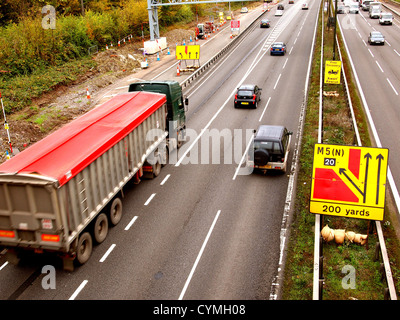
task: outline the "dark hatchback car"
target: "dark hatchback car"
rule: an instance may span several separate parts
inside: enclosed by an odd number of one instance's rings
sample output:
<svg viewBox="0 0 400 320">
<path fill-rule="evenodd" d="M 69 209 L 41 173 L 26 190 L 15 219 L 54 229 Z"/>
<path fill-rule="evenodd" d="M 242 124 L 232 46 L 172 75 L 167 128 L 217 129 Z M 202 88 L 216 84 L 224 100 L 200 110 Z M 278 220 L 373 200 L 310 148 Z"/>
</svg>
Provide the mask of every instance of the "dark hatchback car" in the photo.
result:
<svg viewBox="0 0 400 320">
<path fill-rule="evenodd" d="M 372 45 L 373 44 L 379 44 L 384 45 L 385 43 L 385 39 L 381 32 L 377 31 L 371 31 L 368 37 L 368 43 Z"/>
<path fill-rule="evenodd" d="M 253 148 L 250 147 L 247 162 L 247 166 L 255 169 L 260 170 L 264 173 L 269 170 L 276 170 L 286 172 L 289 153 L 290 151 L 291 136 L 293 133 L 283 126 L 269 125 L 260 125 L 255 132 L 254 143 Z"/>
<path fill-rule="evenodd" d="M 260 23 L 260 28 L 269 28 L 270 26 L 270 21 L 267 19 L 262 19 Z"/>
<path fill-rule="evenodd" d="M 252 85 L 246 84 L 248 85 L 242 85 L 238 88 L 234 98 L 234 107 L 236 108 L 240 106 L 244 107 L 248 107 L 257 108 L 257 105 L 261 98 L 261 90 L 263 90 L 256 85 Z"/>
<path fill-rule="evenodd" d="M 286 44 L 282 42 L 274 42 L 276 43 L 272 44 L 270 51 L 270 55 L 276 55 L 274 54 L 283 55 L 286 53 Z"/>
</svg>

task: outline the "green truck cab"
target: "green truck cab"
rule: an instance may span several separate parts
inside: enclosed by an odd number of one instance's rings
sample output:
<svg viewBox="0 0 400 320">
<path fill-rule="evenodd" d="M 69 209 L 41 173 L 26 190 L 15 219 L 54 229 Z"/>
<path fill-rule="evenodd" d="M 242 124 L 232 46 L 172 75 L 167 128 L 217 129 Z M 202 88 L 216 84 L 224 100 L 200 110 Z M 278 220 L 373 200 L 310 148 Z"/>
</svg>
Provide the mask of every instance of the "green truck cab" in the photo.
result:
<svg viewBox="0 0 400 320">
<path fill-rule="evenodd" d="M 167 101 L 167 130 L 169 134 L 168 138 L 171 144 L 171 138 L 176 141 L 174 147 L 179 148 L 185 139 L 186 119 L 186 114 L 188 102 L 188 98 L 183 98 L 182 88 L 177 81 L 168 80 L 166 81 L 152 81 L 138 82 L 130 84 L 128 90 L 129 92 L 136 91 L 145 91 L 165 94 Z"/>
</svg>

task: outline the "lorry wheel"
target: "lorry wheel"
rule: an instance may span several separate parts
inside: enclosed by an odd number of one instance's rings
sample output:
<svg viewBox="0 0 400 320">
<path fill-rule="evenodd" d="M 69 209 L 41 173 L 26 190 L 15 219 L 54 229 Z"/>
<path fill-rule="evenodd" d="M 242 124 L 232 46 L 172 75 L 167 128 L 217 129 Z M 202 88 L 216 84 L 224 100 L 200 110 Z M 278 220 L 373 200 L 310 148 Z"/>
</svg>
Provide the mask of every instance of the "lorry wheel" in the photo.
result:
<svg viewBox="0 0 400 320">
<path fill-rule="evenodd" d="M 94 223 L 93 228 L 93 234 L 94 238 L 97 243 L 100 243 L 104 241 L 108 233 L 108 219 L 105 213 L 100 213 L 97 217 Z"/>
<path fill-rule="evenodd" d="M 122 217 L 122 203 L 121 199 L 117 197 L 117 198 L 114 199 L 111 205 L 109 215 L 110 221 L 113 226 L 117 225 L 120 221 Z"/>
<path fill-rule="evenodd" d="M 78 242 L 77 249 L 77 254 L 76 259 L 78 263 L 78 264 L 82 265 L 88 261 L 91 255 L 92 251 L 92 238 L 89 232 L 84 232 L 80 237 Z"/>
<path fill-rule="evenodd" d="M 153 168 L 153 177 L 156 177 L 160 174 L 162 165 L 161 164 L 159 160 L 161 159 L 158 159 L 156 163 L 152 166 Z"/>
</svg>

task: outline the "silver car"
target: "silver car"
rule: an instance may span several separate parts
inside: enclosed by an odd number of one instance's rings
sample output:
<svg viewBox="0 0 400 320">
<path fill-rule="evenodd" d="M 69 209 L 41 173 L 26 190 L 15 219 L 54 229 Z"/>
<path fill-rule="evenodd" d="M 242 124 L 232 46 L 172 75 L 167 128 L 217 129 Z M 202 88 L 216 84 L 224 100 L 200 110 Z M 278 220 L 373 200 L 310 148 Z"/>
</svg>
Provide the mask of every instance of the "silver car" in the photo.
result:
<svg viewBox="0 0 400 320">
<path fill-rule="evenodd" d="M 368 37 L 368 43 L 372 45 L 373 44 L 379 44 L 384 45 L 385 41 L 385 39 L 381 32 L 377 31 L 371 31 Z"/>
</svg>

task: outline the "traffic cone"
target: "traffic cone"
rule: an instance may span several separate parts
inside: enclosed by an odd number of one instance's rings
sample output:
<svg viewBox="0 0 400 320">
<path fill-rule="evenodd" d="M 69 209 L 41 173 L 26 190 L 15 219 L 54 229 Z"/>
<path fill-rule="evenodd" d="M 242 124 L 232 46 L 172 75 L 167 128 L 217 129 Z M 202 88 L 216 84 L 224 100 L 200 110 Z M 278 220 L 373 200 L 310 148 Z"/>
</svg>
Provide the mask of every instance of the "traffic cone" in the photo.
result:
<svg viewBox="0 0 400 320">
<path fill-rule="evenodd" d="M 157 61 L 160 61 L 160 57 L 158 52 L 157 55 Z"/>
<path fill-rule="evenodd" d="M 184 47 L 186 45 L 185 40 L 184 38 L 183 43 Z"/>
<path fill-rule="evenodd" d="M 180 76 L 180 69 L 178 64 L 177 67 L 177 76 Z"/>
<path fill-rule="evenodd" d="M 88 88 L 87 89 L 87 99 L 90 99 L 91 98 Z"/>
<path fill-rule="evenodd" d="M 120 41 L 118 41 L 118 47 L 120 47 Z"/>
<path fill-rule="evenodd" d="M 170 50 L 168 46 L 167 50 L 168 48 L 167 55 L 170 55 Z"/>
<path fill-rule="evenodd" d="M 230 39 L 234 38 L 233 37 L 232 33 L 230 36 Z"/>
<path fill-rule="evenodd" d="M 107 43 L 106 46 L 106 50 L 108 50 L 109 49 Z"/>
<path fill-rule="evenodd" d="M 193 40 L 191 34 L 190 37 L 190 42 L 194 41 Z"/>
</svg>

